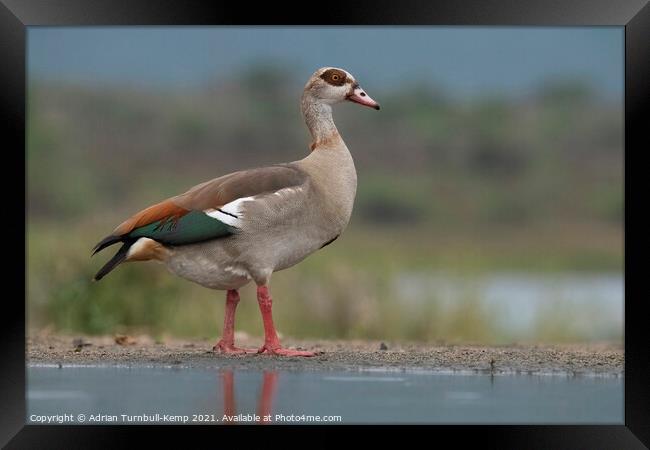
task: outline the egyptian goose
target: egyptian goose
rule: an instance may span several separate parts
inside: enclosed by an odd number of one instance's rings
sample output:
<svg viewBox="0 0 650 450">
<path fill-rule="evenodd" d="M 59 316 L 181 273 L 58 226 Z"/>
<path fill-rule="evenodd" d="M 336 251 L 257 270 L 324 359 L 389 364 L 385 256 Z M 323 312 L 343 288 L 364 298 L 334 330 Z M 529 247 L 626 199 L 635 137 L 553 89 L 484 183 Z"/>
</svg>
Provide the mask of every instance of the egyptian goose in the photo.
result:
<svg viewBox="0 0 650 450">
<path fill-rule="evenodd" d="M 231 173 L 200 184 L 181 194 L 144 209 L 122 223 L 93 249 L 93 255 L 111 245 L 120 242 L 122 247 L 95 275 L 94 280 L 100 280 L 121 262 L 155 260 L 161 262 L 174 274 L 209 288 L 227 291 L 223 336 L 212 349 L 226 353 L 246 353 L 255 351 L 234 346 L 234 317 L 239 298 L 238 289 L 252 280 L 257 284 L 257 297 L 263 320 L 265 340 L 258 353 L 292 356 L 314 356 L 313 352 L 288 349 L 281 346 L 272 319 L 272 301 L 268 285 L 273 272 L 288 268 L 335 240 L 348 225 L 356 192 L 357 177 L 353 160 L 333 121 L 332 105 L 346 100 L 377 109 L 380 105 L 368 96 L 349 72 L 338 68 L 326 67 L 318 70 L 308 80 L 301 98 L 301 111 L 313 139 L 310 154 L 298 161 Z"/>
</svg>

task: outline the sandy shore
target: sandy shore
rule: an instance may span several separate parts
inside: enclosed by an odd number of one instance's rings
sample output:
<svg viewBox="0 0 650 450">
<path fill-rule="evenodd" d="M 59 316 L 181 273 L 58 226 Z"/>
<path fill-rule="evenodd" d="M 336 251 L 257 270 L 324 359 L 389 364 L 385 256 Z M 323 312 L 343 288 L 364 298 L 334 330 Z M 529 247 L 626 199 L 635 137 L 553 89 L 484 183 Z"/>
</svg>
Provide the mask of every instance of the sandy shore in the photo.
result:
<svg viewBox="0 0 650 450">
<path fill-rule="evenodd" d="M 437 371 L 444 370 L 500 374 L 512 373 L 531 374 L 547 374 L 623 376 L 624 354 L 622 346 L 606 343 L 544 346 L 518 345 L 488 347 L 484 346 L 411 343 L 397 343 L 374 341 L 303 341 L 284 339 L 283 344 L 292 348 L 306 349 L 320 352 L 317 356 L 309 358 L 293 358 L 270 356 L 265 354 L 223 355 L 212 351 L 213 341 L 169 339 L 158 342 L 147 336 L 106 336 L 102 337 L 47 335 L 40 335 L 27 338 L 28 365 L 76 366 L 80 365 L 143 366 L 189 368 L 222 368 L 264 370 L 413 370 Z M 257 348 L 261 344 L 261 340 L 240 335 L 237 346 Z"/>
</svg>

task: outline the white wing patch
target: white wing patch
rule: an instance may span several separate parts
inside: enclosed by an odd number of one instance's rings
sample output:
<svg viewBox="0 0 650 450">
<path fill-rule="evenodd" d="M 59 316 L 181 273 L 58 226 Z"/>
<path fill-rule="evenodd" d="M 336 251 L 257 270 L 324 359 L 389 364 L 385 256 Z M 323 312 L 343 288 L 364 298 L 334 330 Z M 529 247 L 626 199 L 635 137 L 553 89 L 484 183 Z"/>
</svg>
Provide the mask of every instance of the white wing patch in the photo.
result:
<svg viewBox="0 0 650 450">
<path fill-rule="evenodd" d="M 237 199 L 217 209 L 209 209 L 204 211 L 207 215 L 220 221 L 230 226 L 236 227 L 240 227 L 242 216 L 242 204 L 245 202 L 254 201 L 258 198 L 251 196 Z M 303 188 L 299 186 L 280 189 L 272 194 L 276 196 L 281 197 L 300 192 Z"/>
<path fill-rule="evenodd" d="M 244 202 L 250 201 L 254 201 L 254 197 L 243 197 L 226 204 L 218 209 L 210 209 L 204 211 L 207 215 L 220 221 L 230 226 L 239 227 L 241 216 L 241 207 Z"/>
</svg>

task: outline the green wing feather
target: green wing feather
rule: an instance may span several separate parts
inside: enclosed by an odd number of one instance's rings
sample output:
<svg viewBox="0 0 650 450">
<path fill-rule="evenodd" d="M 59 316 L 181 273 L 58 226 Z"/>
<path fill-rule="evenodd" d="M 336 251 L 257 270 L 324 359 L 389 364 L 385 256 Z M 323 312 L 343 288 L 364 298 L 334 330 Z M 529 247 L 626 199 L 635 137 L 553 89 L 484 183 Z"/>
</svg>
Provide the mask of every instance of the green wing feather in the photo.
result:
<svg viewBox="0 0 650 450">
<path fill-rule="evenodd" d="M 222 222 L 215 218 L 209 216 L 201 211 L 192 211 L 187 214 L 175 220 L 165 219 L 135 229 L 128 234 L 129 237 L 137 238 L 142 237 L 150 238 L 165 244 L 178 245 L 189 244 L 228 236 L 236 232 L 237 228 L 233 227 Z"/>
</svg>

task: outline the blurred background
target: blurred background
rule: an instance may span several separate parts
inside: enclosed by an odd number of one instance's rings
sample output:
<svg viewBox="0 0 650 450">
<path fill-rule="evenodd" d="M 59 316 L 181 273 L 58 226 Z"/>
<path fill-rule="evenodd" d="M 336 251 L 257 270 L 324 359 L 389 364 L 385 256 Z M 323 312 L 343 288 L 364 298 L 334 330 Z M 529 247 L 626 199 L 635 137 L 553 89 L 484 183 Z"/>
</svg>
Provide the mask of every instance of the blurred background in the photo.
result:
<svg viewBox="0 0 650 450">
<path fill-rule="evenodd" d="M 300 159 L 308 154 L 310 139 L 299 112 L 299 96 L 308 77 L 320 66 L 339 66 L 351 72 L 382 108 L 379 112 L 344 103 L 335 109 L 335 120 L 356 161 L 358 192 L 350 227 L 336 242 L 292 268 L 273 275 L 276 325 L 282 334 L 299 338 L 361 338 L 494 344 L 604 341 L 623 342 L 623 29 L 619 27 L 576 28 L 386 27 L 228 27 L 56 28 L 30 27 L 28 34 L 27 238 L 28 330 L 97 334 L 130 333 L 216 339 L 221 331 L 225 295 L 177 278 L 155 263 L 124 265 L 98 284 L 89 281 L 114 250 L 89 258 L 92 246 L 132 213 L 202 182 L 234 170 Z M 262 328 L 253 286 L 243 288 L 236 329 L 260 337 Z"/>
</svg>

